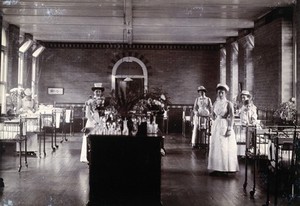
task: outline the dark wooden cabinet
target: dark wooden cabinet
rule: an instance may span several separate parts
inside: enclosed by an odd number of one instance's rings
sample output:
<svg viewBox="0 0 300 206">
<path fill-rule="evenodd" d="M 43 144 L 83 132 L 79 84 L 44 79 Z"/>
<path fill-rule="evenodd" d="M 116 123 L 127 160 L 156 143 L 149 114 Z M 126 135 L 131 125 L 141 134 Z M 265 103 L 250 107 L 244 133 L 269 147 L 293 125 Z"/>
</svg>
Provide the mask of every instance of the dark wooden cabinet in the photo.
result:
<svg viewBox="0 0 300 206">
<path fill-rule="evenodd" d="M 88 138 L 89 151 L 90 155 L 89 172 L 90 172 L 89 179 L 90 192 L 89 195 L 89 205 L 160 205 L 161 179 L 161 155 L 160 151 L 161 147 L 161 136 L 152 137 L 130 136 L 117 136 L 91 135 Z"/>
</svg>

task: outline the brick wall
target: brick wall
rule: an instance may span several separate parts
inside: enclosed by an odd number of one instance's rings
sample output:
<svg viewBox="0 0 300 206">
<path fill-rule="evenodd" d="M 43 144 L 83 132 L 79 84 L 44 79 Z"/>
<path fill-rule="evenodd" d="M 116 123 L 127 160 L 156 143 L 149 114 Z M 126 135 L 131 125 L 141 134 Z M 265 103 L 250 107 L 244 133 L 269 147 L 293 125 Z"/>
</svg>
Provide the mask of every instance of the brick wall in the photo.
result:
<svg viewBox="0 0 300 206">
<path fill-rule="evenodd" d="M 72 102 L 77 103 L 84 102 L 92 93 L 91 88 L 94 82 L 102 82 L 106 89 L 105 94 L 108 96 L 111 88 L 111 69 L 113 61 L 117 56 L 121 56 L 122 51 L 117 49 L 106 49 L 56 48 L 46 48 L 44 52 L 41 54 L 40 63 L 41 72 L 38 84 L 39 88 L 39 103 L 53 104 L 53 102 Z M 149 88 L 154 87 L 160 87 L 167 92 L 170 97 L 173 104 L 192 104 L 196 96 L 198 95 L 196 89 L 200 84 L 205 86 L 208 90 L 208 96 L 215 98 L 215 87 L 219 80 L 219 63 L 219 49 L 207 49 L 203 48 L 197 49 L 172 49 L 167 49 L 130 49 L 130 53 L 137 53 L 143 57 L 143 61 L 149 68 Z M 47 95 L 47 87 L 59 87 L 64 88 L 64 95 Z"/>
<path fill-rule="evenodd" d="M 288 90 L 291 90 L 292 84 L 290 77 L 287 79 L 282 79 L 282 72 L 285 72 L 284 75 L 290 75 L 292 69 L 291 54 L 291 38 L 287 36 L 292 26 L 288 23 L 284 23 L 285 21 L 282 17 L 277 19 L 260 27 L 255 28 L 254 32 L 255 46 L 253 52 L 254 76 L 254 89 L 253 93 L 255 100 L 255 104 L 260 108 L 276 108 L 281 103 L 283 99 L 285 100 L 290 94 Z M 283 48 L 285 52 L 281 52 Z M 283 35 L 283 30 L 285 34 Z"/>
</svg>

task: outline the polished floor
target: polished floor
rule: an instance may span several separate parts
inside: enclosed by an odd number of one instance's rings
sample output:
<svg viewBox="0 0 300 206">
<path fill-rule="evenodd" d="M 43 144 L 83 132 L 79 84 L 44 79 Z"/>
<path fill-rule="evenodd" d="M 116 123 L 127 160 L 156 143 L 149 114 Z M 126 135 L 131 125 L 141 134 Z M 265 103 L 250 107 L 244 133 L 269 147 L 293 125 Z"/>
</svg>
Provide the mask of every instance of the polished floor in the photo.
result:
<svg viewBox="0 0 300 206">
<path fill-rule="evenodd" d="M 1 162 L 0 175 L 4 180 L 5 186 L 0 198 L 0 206 L 6 206 L 33 205 L 44 206 L 77 206 L 85 205 L 88 201 L 89 186 L 88 182 L 89 172 L 88 165 L 79 161 L 81 145 L 81 134 L 78 133 L 73 136 L 69 136 L 67 142 L 59 143 L 57 151 L 53 152 L 50 146 L 50 137 L 47 138 L 46 147 L 47 156 L 28 158 L 28 169 L 23 165 L 21 172 L 18 172 L 18 157 L 14 155 L 14 145 L 2 144 L 2 149 L 5 149 L 1 156 Z M 260 182 L 260 174 L 257 174 L 257 179 L 256 190 L 253 199 L 249 193 L 252 189 L 253 183 L 253 173 L 250 166 L 248 169 L 248 185 L 245 192 L 243 186 L 245 174 L 244 159 L 240 159 L 240 171 L 235 174 L 231 174 L 223 176 L 210 176 L 206 168 L 207 162 L 207 153 L 203 150 L 190 149 L 189 139 L 183 137 L 179 134 L 170 134 L 165 137 L 165 147 L 167 154 L 162 157 L 161 178 L 161 201 L 163 206 L 199 206 L 203 205 L 214 206 L 226 206 L 233 205 L 242 206 L 262 205 L 266 204 L 267 196 L 264 188 Z M 295 201 L 290 201 L 285 196 L 279 195 L 277 205 L 300 205 Z M 270 205 L 274 205 L 274 196 L 270 196 Z"/>
</svg>

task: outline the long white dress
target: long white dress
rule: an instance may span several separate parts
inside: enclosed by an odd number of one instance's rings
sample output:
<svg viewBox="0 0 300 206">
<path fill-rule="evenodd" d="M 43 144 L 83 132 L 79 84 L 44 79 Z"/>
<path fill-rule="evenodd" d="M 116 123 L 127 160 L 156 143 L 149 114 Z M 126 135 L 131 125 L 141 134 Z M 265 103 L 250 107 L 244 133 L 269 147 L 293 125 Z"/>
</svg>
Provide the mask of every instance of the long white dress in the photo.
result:
<svg viewBox="0 0 300 206">
<path fill-rule="evenodd" d="M 90 106 L 91 102 L 88 102 L 86 106 L 85 115 L 87 117 L 87 121 L 85 127 L 88 130 L 92 130 L 99 121 L 99 113 L 97 112 L 92 111 L 91 107 Z M 87 154 L 87 135 L 84 133 L 82 141 L 81 153 L 80 157 L 80 161 L 83 162 L 88 163 Z"/>
<path fill-rule="evenodd" d="M 237 145 L 233 129 L 230 136 L 225 136 L 229 123 L 231 123 L 230 118 L 233 118 L 233 105 L 229 101 L 225 99 L 226 100 L 217 99 L 213 106 L 213 111 L 216 118 L 212 123 L 212 132 L 209 151 L 208 162 L 208 170 L 224 172 L 234 172 L 239 171 L 239 167 L 237 155 Z"/>
<path fill-rule="evenodd" d="M 27 130 L 26 134 L 27 140 L 27 152 L 37 153 L 38 151 L 38 136 L 36 132 L 34 131 L 30 131 L 29 127 L 30 128 L 39 126 L 36 124 L 38 124 L 37 121 L 31 120 L 27 120 Z M 20 115 L 26 117 L 38 117 L 38 115 L 34 113 L 36 109 L 36 104 L 34 100 L 29 96 L 25 96 L 22 100 L 22 106 L 20 110 Z M 21 147 L 21 151 L 24 152 L 25 150 L 25 144 L 22 144 Z M 16 151 L 20 151 L 19 147 L 19 143 L 16 143 Z"/>
<path fill-rule="evenodd" d="M 197 138 L 197 132 L 198 128 L 202 130 L 205 130 L 207 126 L 207 118 L 209 115 L 211 111 L 212 105 L 211 100 L 210 98 L 205 96 L 206 97 L 197 97 L 194 104 L 193 110 L 196 115 L 194 115 L 193 122 L 192 140 L 191 141 L 192 145 L 196 145 L 198 143 Z"/>
</svg>

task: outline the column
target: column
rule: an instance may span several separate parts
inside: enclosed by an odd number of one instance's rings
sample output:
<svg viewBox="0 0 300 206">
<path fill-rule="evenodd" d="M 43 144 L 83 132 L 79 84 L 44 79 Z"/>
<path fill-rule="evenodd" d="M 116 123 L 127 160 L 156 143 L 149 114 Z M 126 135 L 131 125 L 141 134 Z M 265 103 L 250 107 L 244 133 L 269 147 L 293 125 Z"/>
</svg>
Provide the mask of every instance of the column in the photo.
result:
<svg viewBox="0 0 300 206">
<path fill-rule="evenodd" d="M 248 34 L 238 40 L 239 44 L 239 77 L 238 82 L 241 83 L 242 87 L 241 89 L 247 90 L 251 93 L 253 94 L 254 70 L 253 72 L 253 61 L 252 56 L 254 45 L 254 38 L 252 34 Z"/>
<path fill-rule="evenodd" d="M 226 83 L 226 48 L 221 48 L 220 53 L 220 83 L 224 83 L 222 84 Z"/>
<path fill-rule="evenodd" d="M 235 100 L 238 94 L 238 44 L 236 40 L 232 38 L 230 38 L 229 40 L 228 38 L 226 49 L 227 58 L 226 63 L 226 83 L 230 88 L 229 95 L 227 95 L 227 98 L 230 100 Z"/>
</svg>

